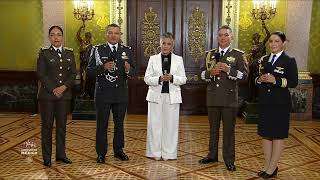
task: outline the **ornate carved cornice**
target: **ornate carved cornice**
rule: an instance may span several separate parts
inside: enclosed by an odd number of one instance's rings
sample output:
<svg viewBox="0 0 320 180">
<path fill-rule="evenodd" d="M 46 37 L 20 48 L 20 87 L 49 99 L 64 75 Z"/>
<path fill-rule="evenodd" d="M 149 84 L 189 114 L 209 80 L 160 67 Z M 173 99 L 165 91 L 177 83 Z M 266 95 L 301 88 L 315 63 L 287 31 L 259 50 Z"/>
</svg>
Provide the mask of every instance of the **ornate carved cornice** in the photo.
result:
<svg viewBox="0 0 320 180">
<path fill-rule="evenodd" d="M 155 11 L 154 12 L 152 7 L 149 7 L 149 10 L 146 11 L 144 15 L 144 18 L 142 22 L 142 45 L 144 49 L 144 56 L 150 56 L 156 54 L 158 54 L 160 51 L 160 44 L 159 40 L 160 36 L 160 25 L 157 13 Z"/>
<path fill-rule="evenodd" d="M 190 53 L 196 63 L 201 58 L 204 56 L 205 51 L 206 33 L 205 34 L 206 22 L 204 12 L 200 10 L 199 6 L 196 6 L 188 20 L 188 48 L 189 46 Z"/>
</svg>

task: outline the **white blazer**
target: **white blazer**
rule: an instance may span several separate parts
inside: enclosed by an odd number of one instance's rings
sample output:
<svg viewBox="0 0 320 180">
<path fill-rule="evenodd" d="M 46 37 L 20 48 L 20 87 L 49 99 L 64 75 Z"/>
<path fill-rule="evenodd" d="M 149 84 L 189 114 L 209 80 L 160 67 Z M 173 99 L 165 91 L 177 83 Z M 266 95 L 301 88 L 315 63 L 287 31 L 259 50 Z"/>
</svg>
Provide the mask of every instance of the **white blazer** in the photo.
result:
<svg viewBox="0 0 320 180">
<path fill-rule="evenodd" d="M 159 103 L 160 101 L 160 97 L 162 88 L 162 84 L 163 83 L 159 84 L 159 77 L 163 75 L 162 68 L 162 64 L 161 53 L 159 53 L 159 54 L 151 56 L 148 63 L 147 69 L 145 73 L 144 81 L 149 87 L 146 99 L 147 101 L 152 102 Z M 170 72 L 173 76 L 173 83 L 169 82 L 169 91 L 170 103 L 173 104 L 178 103 L 182 103 L 181 90 L 180 86 L 186 83 L 187 79 L 185 73 L 185 71 L 182 57 L 171 53 L 171 61 Z"/>
</svg>

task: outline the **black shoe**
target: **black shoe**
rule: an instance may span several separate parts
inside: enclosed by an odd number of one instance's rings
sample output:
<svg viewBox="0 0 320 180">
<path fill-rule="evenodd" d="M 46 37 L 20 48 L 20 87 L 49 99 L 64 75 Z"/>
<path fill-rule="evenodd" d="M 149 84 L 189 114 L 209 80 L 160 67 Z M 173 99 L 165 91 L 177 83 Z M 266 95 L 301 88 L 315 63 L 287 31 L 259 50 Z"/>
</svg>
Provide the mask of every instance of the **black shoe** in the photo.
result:
<svg viewBox="0 0 320 180">
<path fill-rule="evenodd" d="M 43 164 L 44 166 L 51 167 L 51 160 L 45 160 Z"/>
<path fill-rule="evenodd" d="M 99 155 L 97 157 L 97 163 L 99 163 L 104 164 L 105 162 L 105 156 Z"/>
<path fill-rule="evenodd" d="M 57 162 L 60 161 L 66 164 L 72 164 L 72 162 L 69 158 L 65 157 L 66 158 L 57 158 L 56 160 Z"/>
<path fill-rule="evenodd" d="M 267 179 L 272 178 L 276 176 L 277 176 L 278 168 L 278 166 L 272 174 L 268 174 L 268 173 L 263 174 L 263 176 L 261 176 L 262 178 Z"/>
<path fill-rule="evenodd" d="M 264 171 L 260 171 L 256 174 L 260 177 L 263 177 L 266 172 Z"/>
<path fill-rule="evenodd" d="M 226 165 L 228 171 L 235 171 L 236 169 L 236 165 L 235 167 L 234 163 L 228 163 L 224 164 Z"/>
<path fill-rule="evenodd" d="M 204 158 L 198 161 L 200 164 L 207 164 L 213 162 L 218 162 L 218 159 L 214 159 L 207 157 Z"/>
<path fill-rule="evenodd" d="M 123 152 L 119 152 L 121 153 L 117 153 L 113 156 L 121 160 L 122 161 L 128 161 L 129 159 L 129 157 Z"/>
</svg>

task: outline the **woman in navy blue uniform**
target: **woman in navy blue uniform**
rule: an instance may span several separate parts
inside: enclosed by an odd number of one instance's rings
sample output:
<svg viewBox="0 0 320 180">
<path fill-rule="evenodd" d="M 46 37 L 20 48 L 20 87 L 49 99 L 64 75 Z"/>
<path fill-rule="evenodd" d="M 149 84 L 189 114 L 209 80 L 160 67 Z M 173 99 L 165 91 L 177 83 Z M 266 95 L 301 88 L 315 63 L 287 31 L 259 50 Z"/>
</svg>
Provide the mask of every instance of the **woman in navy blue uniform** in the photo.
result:
<svg viewBox="0 0 320 180">
<path fill-rule="evenodd" d="M 290 94 L 288 88 L 293 88 L 297 86 L 298 82 L 298 72 L 295 58 L 288 56 L 284 51 L 286 40 L 285 33 L 278 31 L 272 33 L 269 42 L 271 53 L 272 54 L 261 57 L 259 68 L 260 74 L 255 80 L 256 84 L 258 87 L 259 118 L 258 129 L 258 133 L 262 138 L 262 144 L 264 152 L 265 162 L 264 168 L 257 175 L 264 178 L 271 178 L 277 175 L 278 169 L 277 165 L 284 147 L 284 139 L 288 137 L 291 102 Z"/>
</svg>

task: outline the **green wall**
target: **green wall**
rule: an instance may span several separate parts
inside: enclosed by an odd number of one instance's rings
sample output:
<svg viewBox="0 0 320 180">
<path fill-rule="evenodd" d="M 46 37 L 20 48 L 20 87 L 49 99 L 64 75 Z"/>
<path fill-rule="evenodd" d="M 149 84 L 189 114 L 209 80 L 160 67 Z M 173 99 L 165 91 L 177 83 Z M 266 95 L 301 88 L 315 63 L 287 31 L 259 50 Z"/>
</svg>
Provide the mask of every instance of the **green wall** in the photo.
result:
<svg viewBox="0 0 320 180">
<path fill-rule="evenodd" d="M 20 70 L 24 71 L 31 70 L 35 70 L 36 66 L 36 61 L 39 49 L 43 45 L 42 18 L 42 4 L 41 0 L 35 0 L 29 1 L 21 0 L 17 0 L 11 1 L 8 0 L 4 1 L 0 1 L 0 13 L 1 11 L 0 20 L 1 24 L 0 33 L 0 70 Z"/>
<path fill-rule="evenodd" d="M 252 35 L 257 32 L 260 33 L 261 37 L 260 40 L 262 41 L 264 39 L 265 35 L 264 31 L 262 31 L 262 24 L 260 20 L 254 20 L 251 14 L 251 11 L 253 7 L 253 1 L 251 0 L 241 0 L 240 3 L 239 27 L 238 40 L 238 47 L 243 50 L 247 53 L 249 52 L 252 46 Z M 284 31 L 285 31 L 286 22 L 287 8 L 287 0 L 278 0 L 277 3 L 277 12 L 275 16 L 275 17 L 270 20 L 266 20 L 266 25 L 270 33 L 277 30 Z M 266 45 L 268 48 L 267 44 Z"/>
<path fill-rule="evenodd" d="M 310 73 L 315 73 L 320 74 L 320 58 L 318 53 L 316 52 L 319 50 L 320 46 L 320 1 L 318 0 L 313 0 L 312 9 L 312 15 L 310 32 L 309 37 L 309 43 L 308 62 L 308 71 L 312 72 Z"/>
<path fill-rule="evenodd" d="M 91 32 L 92 34 L 92 41 L 93 45 L 103 43 L 105 42 L 105 38 L 104 36 L 105 32 L 105 28 L 110 22 L 110 1 L 108 0 L 94 0 L 94 5 L 95 15 L 93 19 L 94 20 L 86 21 L 86 32 Z M 74 49 L 75 56 L 77 64 L 77 68 L 79 68 L 80 61 L 79 58 L 79 43 L 76 37 L 76 34 L 78 30 L 82 25 L 82 21 L 80 20 L 76 20 L 73 14 L 74 4 L 73 6 L 73 1 L 65 1 L 64 6 L 65 4 L 65 46 L 70 47 Z M 84 39 L 84 32 L 81 34 Z"/>
</svg>

